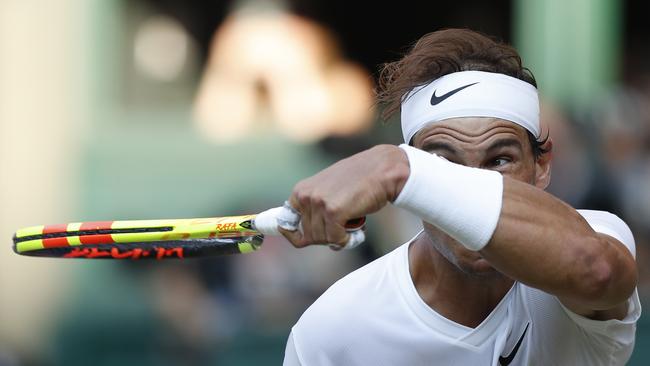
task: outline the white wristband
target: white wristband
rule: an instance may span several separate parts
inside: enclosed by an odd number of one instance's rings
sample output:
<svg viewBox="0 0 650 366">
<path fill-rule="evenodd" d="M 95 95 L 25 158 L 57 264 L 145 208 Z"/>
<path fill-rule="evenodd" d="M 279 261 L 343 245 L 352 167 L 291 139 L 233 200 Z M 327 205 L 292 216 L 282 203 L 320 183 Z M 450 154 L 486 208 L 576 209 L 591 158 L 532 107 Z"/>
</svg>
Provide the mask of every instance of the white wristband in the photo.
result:
<svg viewBox="0 0 650 366">
<path fill-rule="evenodd" d="M 393 204 L 411 212 L 425 221 L 434 225 L 471 250 L 476 251 L 480 250 L 488 243 L 496 228 L 501 211 L 503 188 L 503 177 L 499 172 L 467 167 L 452 163 L 436 155 L 402 144 L 400 146 L 408 156 L 410 168 L 410 174 L 405 185 Z"/>
</svg>

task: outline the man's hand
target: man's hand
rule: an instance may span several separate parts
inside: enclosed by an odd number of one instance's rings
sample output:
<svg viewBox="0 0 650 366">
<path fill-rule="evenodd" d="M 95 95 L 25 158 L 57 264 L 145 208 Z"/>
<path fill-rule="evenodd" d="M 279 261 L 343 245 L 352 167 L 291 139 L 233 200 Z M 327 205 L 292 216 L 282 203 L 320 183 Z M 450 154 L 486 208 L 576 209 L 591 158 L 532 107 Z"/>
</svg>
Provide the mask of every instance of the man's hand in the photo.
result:
<svg viewBox="0 0 650 366">
<path fill-rule="evenodd" d="M 282 234 L 296 247 L 302 247 L 314 244 L 332 244 L 345 245 L 349 237 L 344 225 L 348 220 L 364 216 L 379 210 L 388 203 L 395 200 L 409 176 L 409 166 L 407 156 L 399 147 L 391 145 L 380 145 L 340 161 L 311 177 L 296 184 L 288 201 L 301 215 L 302 233 L 298 231 L 292 232 L 281 229 Z"/>
</svg>

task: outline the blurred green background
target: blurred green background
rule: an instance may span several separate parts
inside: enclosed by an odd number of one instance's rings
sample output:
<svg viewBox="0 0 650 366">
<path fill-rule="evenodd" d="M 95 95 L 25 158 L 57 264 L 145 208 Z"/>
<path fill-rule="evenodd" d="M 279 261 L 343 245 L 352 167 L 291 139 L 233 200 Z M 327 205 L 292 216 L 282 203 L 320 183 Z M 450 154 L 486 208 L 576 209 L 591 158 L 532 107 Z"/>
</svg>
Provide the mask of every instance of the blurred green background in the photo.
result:
<svg viewBox="0 0 650 366">
<path fill-rule="evenodd" d="M 269 238 L 260 252 L 246 256 L 166 263 L 64 261 L 18 257 L 12 253 L 10 237 L 17 228 L 37 224 L 95 220 L 200 217 L 251 213 L 283 203 L 295 183 L 344 157 L 379 143 L 400 143 L 399 123 L 382 123 L 371 97 L 379 64 L 398 58 L 412 42 L 427 32 L 447 27 L 469 27 L 514 43 L 537 78 L 543 98 L 542 118 L 549 126 L 556 147 L 551 192 L 576 207 L 609 210 L 625 218 L 635 233 L 640 274 L 639 291 L 644 305 L 650 297 L 649 248 L 650 224 L 650 30 L 641 1 L 587 0 L 423 2 L 411 1 L 377 3 L 315 0 L 272 1 L 146 0 L 135 1 L 69 0 L 1 0 L 0 11 L 0 237 L 5 238 L 0 255 L 0 365 L 242 365 L 280 364 L 288 331 L 308 305 L 338 278 L 397 246 L 416 232 L 419 224 L 405 213 L 390 207 L 370 218 L 368 244 L 357 250 L 338 254 L 321 247 L 294 251 L 281 239 Z M 630 365 L 644 365 L 650 360 L 650 318 L 645 314 L 639 323 L 636 349 Z"/>
</svg>

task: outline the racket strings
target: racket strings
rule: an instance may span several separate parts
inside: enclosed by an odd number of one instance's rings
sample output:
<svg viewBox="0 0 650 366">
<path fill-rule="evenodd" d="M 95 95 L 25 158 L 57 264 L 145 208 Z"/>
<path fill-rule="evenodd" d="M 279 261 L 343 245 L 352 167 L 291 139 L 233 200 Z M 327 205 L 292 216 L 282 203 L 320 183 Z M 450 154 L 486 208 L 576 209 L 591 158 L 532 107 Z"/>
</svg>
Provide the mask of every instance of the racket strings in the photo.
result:
<svg viewBox="0 0 650 366">
<path fill-rule="evenodd" d="M 245 244 L 250 245 L 250 250 L 256 250 L 263 244 L 264 235 L 255 235 L 236 238 L 209 238 L 143 242 L 100 244 L 88 244 L 76 246 L 49 248 L 23 252 L 19 254 L 29 256 L 42 257 L 86 258 L 99 259 L 129 259 L 133 260 L 148 259 L 158 260 L 175 258 L 179 259 L 199 257 L 219 256 L 246 253 L 240 245 Z"/>
<path fill-rule="evenodd" d="M 97 229 L 89 230 L 67 231 L 32 235 L 20 237 L 14 237 L 14 243 L 33 240 L 64 237 L 73 236 L 119 234 L 137 233 L 156 232 L 166 232 L 171 231 L 175 228 L 172 226 L 162 226 L 160 227 L 132 228 L 114 229 Z"/>
</svg>

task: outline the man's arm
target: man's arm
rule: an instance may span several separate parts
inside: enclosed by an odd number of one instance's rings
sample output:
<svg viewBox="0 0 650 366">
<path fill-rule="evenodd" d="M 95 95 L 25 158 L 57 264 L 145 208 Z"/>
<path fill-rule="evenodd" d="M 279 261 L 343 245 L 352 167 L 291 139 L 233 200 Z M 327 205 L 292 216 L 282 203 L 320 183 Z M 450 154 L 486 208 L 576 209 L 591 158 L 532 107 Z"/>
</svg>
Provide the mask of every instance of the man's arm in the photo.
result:
<svg viewBox="0 0 650 366">
<path fill-rule="evenodd" d="M 287 239 L 296 247 L 327 243 L 345 245 L 349 239 L 344 226 L 348 220 L 361 217 L 375 212 L 396 199 L 409 176 L 409 161 L 399 147 L 391 145 L 379 145 L 337 162 L 313 176 L 303 180 L 296 184 L 288 201 L 301 215 L 301 225 L 304 233 L 280 230 Z"/>
<path fill-rule="evenodd" d="M 636 267 L 633 257 L 623 245 L 612 237 L 596 233 L 574 209 L 542 190 L 519 181 L 504 177 L 501 209 L 489 242 L 481 250 L 482 255 L 498 270 L 514 279 L 557 296 L 566 307 L 579 314 L 596 319 L 610 319 L 625 317 L 627 300 L 636 286 Z M 347 220 L 375 212 L 399 196 L 410 175 L 409 159 L 399 147 L 382 145 L 341 161 L 296 185 L 289 201 L 302 214 L 304 234 L 284 232 L 285 236 L 297 247 L 320 243 L 344 243 L 348 240 L 343 226 Z M 460 201 L 467 192 L 453 192 L 453 182 L 447 182 L 448 192 L 436 192 L 439 197 L 458 197 Z M 442 178 L 443 172 L 438 172 L 439 176 L 428 174 L 431 180 Z M 424 201 L 429 196 L 436 197 L 432 192 L 425 192 Z M 438 161 L 424 169 L 434 169 Z M 436 216 L 445 216 L 447 212 L 437 212 Z M 464 169 L 454 164 L 454 169 Z M 441 224 L 432 220 L 433 225 Z"/>
<path fill-rule="evenodd" d="M 574 312 L 587 317 L 600 320 L 621 319 L 627 314 L 627 300 L 635 289 L 637 278 L 636 266 L 633 256 L 623 244 L 613 237 L 595 232 L 577 211 L 553 196 L 533 186 L 504 177 L 503 202 L 497 227 L 488 244 L 481 250 L 481 254 L 499 271 L 521 282 L 557 296 L 564 305 Z"/>
</svg>

